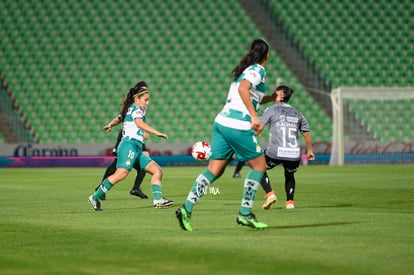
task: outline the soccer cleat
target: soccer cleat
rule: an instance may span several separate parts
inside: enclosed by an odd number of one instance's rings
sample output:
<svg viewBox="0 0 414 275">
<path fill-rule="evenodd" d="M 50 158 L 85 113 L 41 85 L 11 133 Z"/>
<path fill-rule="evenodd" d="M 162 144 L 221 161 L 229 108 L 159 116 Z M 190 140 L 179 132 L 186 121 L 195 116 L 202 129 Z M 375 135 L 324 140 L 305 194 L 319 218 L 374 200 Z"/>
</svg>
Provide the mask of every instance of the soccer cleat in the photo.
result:
<svg viewBox="0 0 414 275">
<path fill-rule="evenodd" d="M 262 206 L 262 209 L 270 209 L 271 205 L 277 202 L 277 198 L 275 194 L 273 194 L 269 196 L 266 199 L 266 200 Z"/>
<path fill-rule="evenodd" d="M 187 231 L 192 231 L 192 228 L 190 224 L 191 213 L 190 213 L 186 210 L 184 206 L 182 206 L 176 210 L 176 216 L 179 222 L 180 227 L 184 230 Z"/>
<path fill-rule="evenodd" d="M 239 173 L 233 173 L 232 177 L 235 178 L 241 178 L 241 174 Z"/>
<path fill-rule="evenodd" d="M 149 197 L 145 194 L 139 189 L 132 189 L 130 192 L 130 194 L 141 198 L 144 199 L 148 198 Z"/>
<path fill-rule="evenodd" d="M 171 207 L 174 203 L 174 201 L 163 198 L 159 199 L 161 200 L 154 200 L 154 207 L 157 208 L 166 208 Z"/>
<path fill-rule="evenodd" d="M 94 210 L 97 211 L 102 211 L 101 207 L 100 206 L 100 201 L 98 200 L 94 200 L 92 196 L 92 194 L 88 199 L 88 201 L 91 205 Z"/>
<path fill-rule="evenodd" d="M 295 208 L 294 203 L 294 201 L 293 200 L 290 200 L 286 201 L 286 209 L 294 209 Z"/>
<path fill-rule="evenodd" d="M 254 229 L 263 229 L 268 227 L 268 225 L 264 223 L 260 222 L 258 222 L 254 214 L 252 213 L 248 214 L 250 215 L 241 215 L 240 213 L 236 220 L 237 223 L 244 226 L 248 226 Z"/>
</svg>

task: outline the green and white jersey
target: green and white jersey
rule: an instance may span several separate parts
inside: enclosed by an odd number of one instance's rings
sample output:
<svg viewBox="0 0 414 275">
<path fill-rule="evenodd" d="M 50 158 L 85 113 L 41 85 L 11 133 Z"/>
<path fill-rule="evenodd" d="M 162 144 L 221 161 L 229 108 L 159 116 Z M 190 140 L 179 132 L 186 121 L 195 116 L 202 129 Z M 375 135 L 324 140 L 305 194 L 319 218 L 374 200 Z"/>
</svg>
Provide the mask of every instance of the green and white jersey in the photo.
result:
<svg viewBox="0 0 414 275">
<path fill-rule="evenodd" d="M 131 105 L 128 110 L 125 117 L 123 124 L 123 139 L 127 138 L 130 139 L 135 139 L 142 142 L 144 141 L 144 131 L 138 127 L 135 123 L 135 119 L 143 119 L 144 123 L 145 121 L 146 110 L 142 110 L 139 106 L 133 105 Z"/>
<path fill-rule="evenodd" d="M 246 68 L 236 81 L 231 83 L 226 103 L 222 110 L 215 119 L 215 122 L 230 128 L 242 130 L 247 130 L 251 129 L 251 120 L 250 115 L 240 96 L 238 89 L 242 80 L 245 79 L 251 83 L 250 96 L 253 104 L 257 110 L 259 107 L 261 101 L 265 94 L 265 68 L 257 63 Z"/>
</svg>

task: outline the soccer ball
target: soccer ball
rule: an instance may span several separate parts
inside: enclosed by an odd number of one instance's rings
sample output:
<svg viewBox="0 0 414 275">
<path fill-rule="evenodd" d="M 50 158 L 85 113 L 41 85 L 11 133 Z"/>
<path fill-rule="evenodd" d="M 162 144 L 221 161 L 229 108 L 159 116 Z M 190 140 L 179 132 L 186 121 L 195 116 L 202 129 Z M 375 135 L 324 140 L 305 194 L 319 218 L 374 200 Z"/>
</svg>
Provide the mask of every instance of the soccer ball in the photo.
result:
<svg viewBox="0 0 414 275">
<path fill-rule="evenodd" d="M 194 144 L 191 149 L 191 153 L 195 160 L 200 161 L 207 161 L 209 158 L 211 154 L 211 148 L 210 144 L 204 141 L 199 141 Z"/>
</svg>

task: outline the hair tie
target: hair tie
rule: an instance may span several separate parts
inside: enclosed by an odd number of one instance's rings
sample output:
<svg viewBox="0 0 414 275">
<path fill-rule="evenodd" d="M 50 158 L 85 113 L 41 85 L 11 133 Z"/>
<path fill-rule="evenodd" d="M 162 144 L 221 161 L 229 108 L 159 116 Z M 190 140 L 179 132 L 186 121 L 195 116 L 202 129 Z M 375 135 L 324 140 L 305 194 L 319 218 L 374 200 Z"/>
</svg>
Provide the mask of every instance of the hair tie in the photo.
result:
<svg viewBox="0 0 414 275">
<path fill-rule="evenodd" d="M 136 97 L 137 97 L 145 93 L 148 93 L 148 89 L 146 88 L 142 88 L 138 93 L 133 96 Z"/>
</svg>

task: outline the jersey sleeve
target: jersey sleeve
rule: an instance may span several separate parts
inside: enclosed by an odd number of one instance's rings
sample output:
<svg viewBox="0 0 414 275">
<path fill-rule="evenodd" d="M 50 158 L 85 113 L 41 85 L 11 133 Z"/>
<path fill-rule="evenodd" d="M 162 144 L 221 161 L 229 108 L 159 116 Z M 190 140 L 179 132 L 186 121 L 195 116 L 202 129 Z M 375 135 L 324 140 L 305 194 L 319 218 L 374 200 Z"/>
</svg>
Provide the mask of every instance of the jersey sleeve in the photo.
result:
<svg viewBox="0 0 414 275">
<path fill-rule="evenodd" d="M 269 124 L 271 119 L 272 114 L 271 107 L 269 107 L 265 109 L 261 117 L 260 118 L 260 123 L 265 126 Z"/>
<path fill-rule="evenodd" d="M 306 118 L 301 114 L 301 120 L 300 129 L 298 129 L 302 132 L 307 132 L 311 131 L 309 129 L 309 124 Z"/>
<path fill-rule="evenodd" d="M 134 110 L 131 115 L 133 120 L 138 119 L 143 119 L 145 115 L 145 113 L 139 108 L 138 108 Z"/>
<path fill-rule="evenodd" d="M 261 83 L 263 78 L 264 78 L 264 72 L 262 72 L 262 70 L 257 67 L 255 68 L 249 69 L 245 74 L 243 79 L 247 80 L 248 81 L 255 87 Z"/>
</svg>

